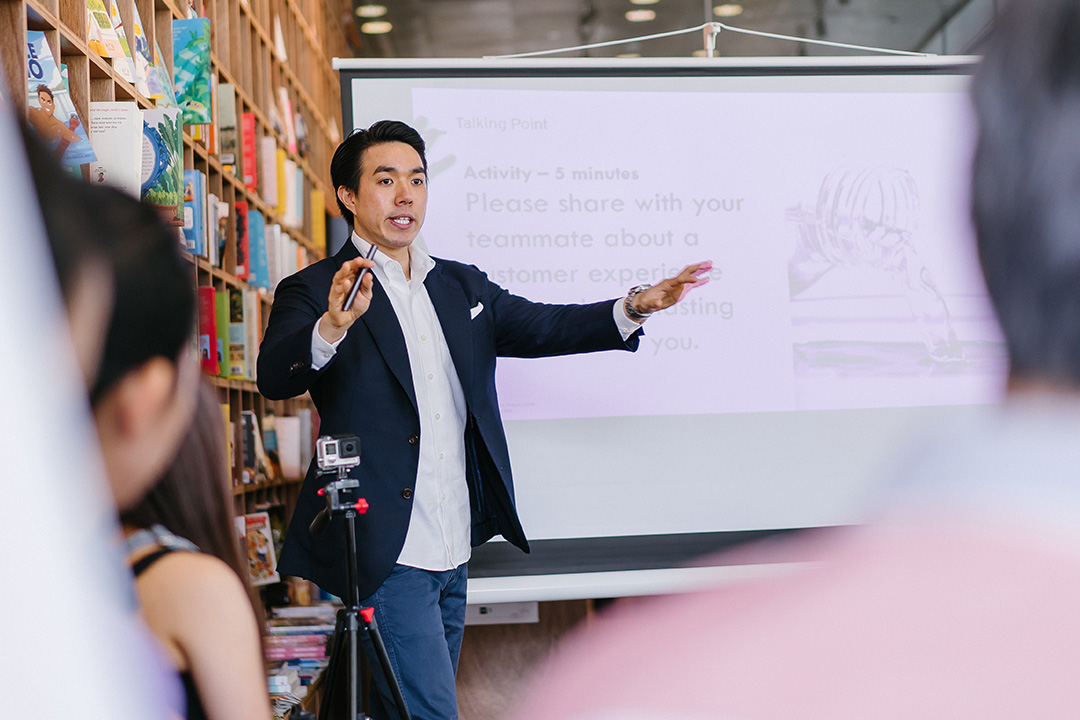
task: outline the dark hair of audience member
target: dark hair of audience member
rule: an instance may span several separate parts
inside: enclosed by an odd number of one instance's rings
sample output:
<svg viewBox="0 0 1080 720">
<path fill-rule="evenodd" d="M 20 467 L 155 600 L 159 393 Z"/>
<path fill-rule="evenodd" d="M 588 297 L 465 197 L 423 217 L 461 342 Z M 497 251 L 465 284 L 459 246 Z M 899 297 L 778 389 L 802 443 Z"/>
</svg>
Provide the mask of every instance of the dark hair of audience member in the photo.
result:
<svg viewBox="0 0 1080 720">
<path fill-rule="evenodd" d="M 1072 387 L 1080 387 L 1080 52 L 1076 52 L 1080 28 L 1080 4 L 1066 0 L 1047 0 L 1038 2 L 1013 2 L 1003 11 L 984 46 L 985 56 L 975 74 L 972 93 L 979 129 L 973 172 L 973 212 L 981 264 L 1007 342 L 1013 379 L 1039 380 Z"/>
<path fill-rule="evenodd" d="M 250 584 L 246 555 L 241 553 L 240 542 L 234 522 L 234 512 L 223 419 L 215 391 L 203 381 L 200 386 L 195 415 L 174 460 L 163 476 L 135 507 L 120 513 L 122 524 L 136 528 L 147 528 L 155 524 L 163 526 L 173 534 L 191 541 L 201 550 L 222 560 L 240 577 L 248 591 L 261 625 L 263 618 L 262 607 Z"/>
</svg>

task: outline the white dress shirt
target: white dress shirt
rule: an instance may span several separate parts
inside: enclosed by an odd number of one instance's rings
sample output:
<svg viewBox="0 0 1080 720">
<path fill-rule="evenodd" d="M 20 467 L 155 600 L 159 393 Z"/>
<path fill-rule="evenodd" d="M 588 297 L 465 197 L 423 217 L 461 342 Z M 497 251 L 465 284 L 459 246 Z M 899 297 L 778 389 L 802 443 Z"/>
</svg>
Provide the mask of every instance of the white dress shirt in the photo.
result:
<svg viewBox="0 0 1080 720">
<path fill-rule="evenodd" d="M 425 277 L 435 265 L 434 259 L 414 243 L 410 248 L 410 279 L 406 281 L 402 265 L 383 253 L 375 254 L 373 272 L 389 297 L 405 339 L 420 419 L 420 453 L 409 528 L 397 563 L 432 571 L 450 570 L 468 561 L 471 555 L 471 520 L 469 495 L 465 472 L 464 435 L 467 409 L 459 377 L 453 364 L 442 328 L 424 284 Z M 331 344 L 319 335 L 317 321 L 312 336 L 312 370 L 322 369 L 334 355 L 344 337 Z M 641 326 L 626 316 L 619 300 L 613 306 L 613 318 L 625 340 Z M 351 239 L 363 257 L 371 245 L 353 233 Z"/>
</svg>

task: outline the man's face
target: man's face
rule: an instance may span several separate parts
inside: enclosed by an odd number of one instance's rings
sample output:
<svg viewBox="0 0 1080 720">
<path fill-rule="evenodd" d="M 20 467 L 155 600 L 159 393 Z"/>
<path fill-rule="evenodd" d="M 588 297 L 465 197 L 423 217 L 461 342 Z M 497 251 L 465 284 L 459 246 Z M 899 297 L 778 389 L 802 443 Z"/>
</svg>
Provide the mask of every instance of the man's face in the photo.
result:
<svg viewBox="0 0 1080 720">
<path fill-rule="evenodd" d="M 351 195 L 355 231 L 358 236 L 387 250 L 407 248 L 417 236 L 425 218 L 427 194 L 426 176 L 420 156 L 410 145 L 400 142 L 390 142 L 372 146 L 366 149 L 361 158 L 362 171 L 358 187 Z"/>
<path fill-rule="evenodd" d="M 48 93 L 42 92 L 38 92 L 38 99 L 39 107 L 49 115 L 53 115 L 54 103 L 52 98 Z"/>
</svg>

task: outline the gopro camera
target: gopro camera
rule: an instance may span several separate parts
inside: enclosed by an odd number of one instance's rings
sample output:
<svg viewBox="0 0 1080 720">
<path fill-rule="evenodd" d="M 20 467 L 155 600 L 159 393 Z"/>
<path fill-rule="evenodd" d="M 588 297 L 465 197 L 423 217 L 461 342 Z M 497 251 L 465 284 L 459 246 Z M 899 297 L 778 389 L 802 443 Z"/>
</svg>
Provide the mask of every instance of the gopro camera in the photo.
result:
<svg viewBox="0 0 1080 720">
<path fill-rule="evenodd" d="M 332 472 L 342 468 L 351 468 L 360 465 L 360 439 L 354 435 L 346 434 L 326 436 L 319 437 L 316 442 L 317 460 L 318 466 L 322 472 Z"/>
</svg>

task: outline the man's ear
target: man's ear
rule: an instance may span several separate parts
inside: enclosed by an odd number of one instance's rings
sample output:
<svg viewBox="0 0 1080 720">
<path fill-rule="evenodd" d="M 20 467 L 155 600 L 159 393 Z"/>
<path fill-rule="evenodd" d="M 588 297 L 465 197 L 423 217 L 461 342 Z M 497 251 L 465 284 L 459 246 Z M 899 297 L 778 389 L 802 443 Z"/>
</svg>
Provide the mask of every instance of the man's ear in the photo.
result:
<svg viewBox="0 0 1080 720">
<path fill-rule="evenodd" d="M 130 372 L 120 380 L 115 388 L 114 407 L 117 430 L 127 437 L 137 437 L 162 414 L 176 389 L 176 366 L 163 357 L 156 357 L 150 359 L 140 367 Z"/>
<path fill-rule="evenodd" d="M 344 206 L 355 215 L 355 192 L 344 186 L 339 186 L 336 191 L 337 196 Z"/>
</svg>

